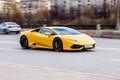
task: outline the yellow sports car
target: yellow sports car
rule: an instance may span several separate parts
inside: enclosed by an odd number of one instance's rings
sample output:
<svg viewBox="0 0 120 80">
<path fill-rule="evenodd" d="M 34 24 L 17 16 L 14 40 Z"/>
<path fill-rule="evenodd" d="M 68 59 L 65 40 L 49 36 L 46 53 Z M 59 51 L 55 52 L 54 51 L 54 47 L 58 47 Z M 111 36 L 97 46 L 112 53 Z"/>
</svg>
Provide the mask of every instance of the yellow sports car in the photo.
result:
<svg viewBox="0 0 120 80">
<path fill-rule="evenodd" d="M 41 27 L 43 28 L 39 28 L 30 30 L 23 32 L 21 32 L 20 37 L 20 44 L 23 49 L 36 48 L 42 48 L 55 49 L 53 50 L 60 52 L 58 51 L 69 50 L 84 50 L 91 49 L 95 48 L 96 44 L 96 43 L 93 38 L 92 38 L 89 36 L 85 34 L 83 34 L 76 30 L 66 27 Z"/>
</svg>

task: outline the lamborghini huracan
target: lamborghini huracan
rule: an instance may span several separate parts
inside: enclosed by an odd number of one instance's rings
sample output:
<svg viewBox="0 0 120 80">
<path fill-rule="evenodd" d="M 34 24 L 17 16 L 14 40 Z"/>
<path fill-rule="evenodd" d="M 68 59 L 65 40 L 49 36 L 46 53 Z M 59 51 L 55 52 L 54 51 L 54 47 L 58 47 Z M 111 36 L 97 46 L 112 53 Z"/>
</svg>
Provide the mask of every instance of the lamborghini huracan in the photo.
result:
<svg viewBox="0 0 120 80">
<path fill-rule="evenodd" d="M 66 27 L 40 27 L 42 28 L 33 29 L 26 31 L 20 33 L 20 44 L 23 49 L 36 48 L 43 48 L 52 49 L 58 52 L 65 50 L 83 50 L 94 49 L 96 45 L 96 43 L 94 39 L 86 34 L 82 34 L 82 33 L 74 29 Z"/>
</svg>

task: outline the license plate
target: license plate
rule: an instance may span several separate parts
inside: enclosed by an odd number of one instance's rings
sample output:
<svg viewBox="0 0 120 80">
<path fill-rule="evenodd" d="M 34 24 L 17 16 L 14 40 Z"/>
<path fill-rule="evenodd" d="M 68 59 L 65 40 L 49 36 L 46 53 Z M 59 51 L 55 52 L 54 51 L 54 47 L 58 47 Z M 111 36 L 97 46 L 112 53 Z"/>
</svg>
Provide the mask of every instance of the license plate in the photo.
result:
<svg viewBox="0 0 120 80">
<path fill-rule="evenodd" d="M 92 48 L 94 46 L 92 45 L 85 45 L 85 48 Z"/>
</svg>

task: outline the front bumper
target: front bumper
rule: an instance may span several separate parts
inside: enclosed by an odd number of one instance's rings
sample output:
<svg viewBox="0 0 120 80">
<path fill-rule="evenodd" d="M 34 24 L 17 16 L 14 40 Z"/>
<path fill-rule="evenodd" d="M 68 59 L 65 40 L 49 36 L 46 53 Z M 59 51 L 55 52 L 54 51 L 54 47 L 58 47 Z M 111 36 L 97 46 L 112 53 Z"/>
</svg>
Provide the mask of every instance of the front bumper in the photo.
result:
<svg viewBox="0 0 120 80">
<path fill-rule="evenodd" d="M 96 45 L 95 43 L 93 44 L 86 45 L 74 44 L 67 48 L 64 48 L 64 50 L 77 50 L 90 49 L 95 49 Z"/>
</svg>

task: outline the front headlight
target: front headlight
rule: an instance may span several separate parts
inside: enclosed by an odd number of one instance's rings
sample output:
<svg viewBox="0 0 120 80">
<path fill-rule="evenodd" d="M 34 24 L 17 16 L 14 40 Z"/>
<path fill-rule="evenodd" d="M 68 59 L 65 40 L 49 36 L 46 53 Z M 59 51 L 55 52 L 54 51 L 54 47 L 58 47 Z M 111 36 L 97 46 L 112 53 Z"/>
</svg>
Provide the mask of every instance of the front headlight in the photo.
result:
<svg viewBox="0 0 120 80">
<path fill-rule="evenodd" d="M 72 39 L 68 39 L 73 42 L 77 42 L 77 40 Z"/>
</svg>

